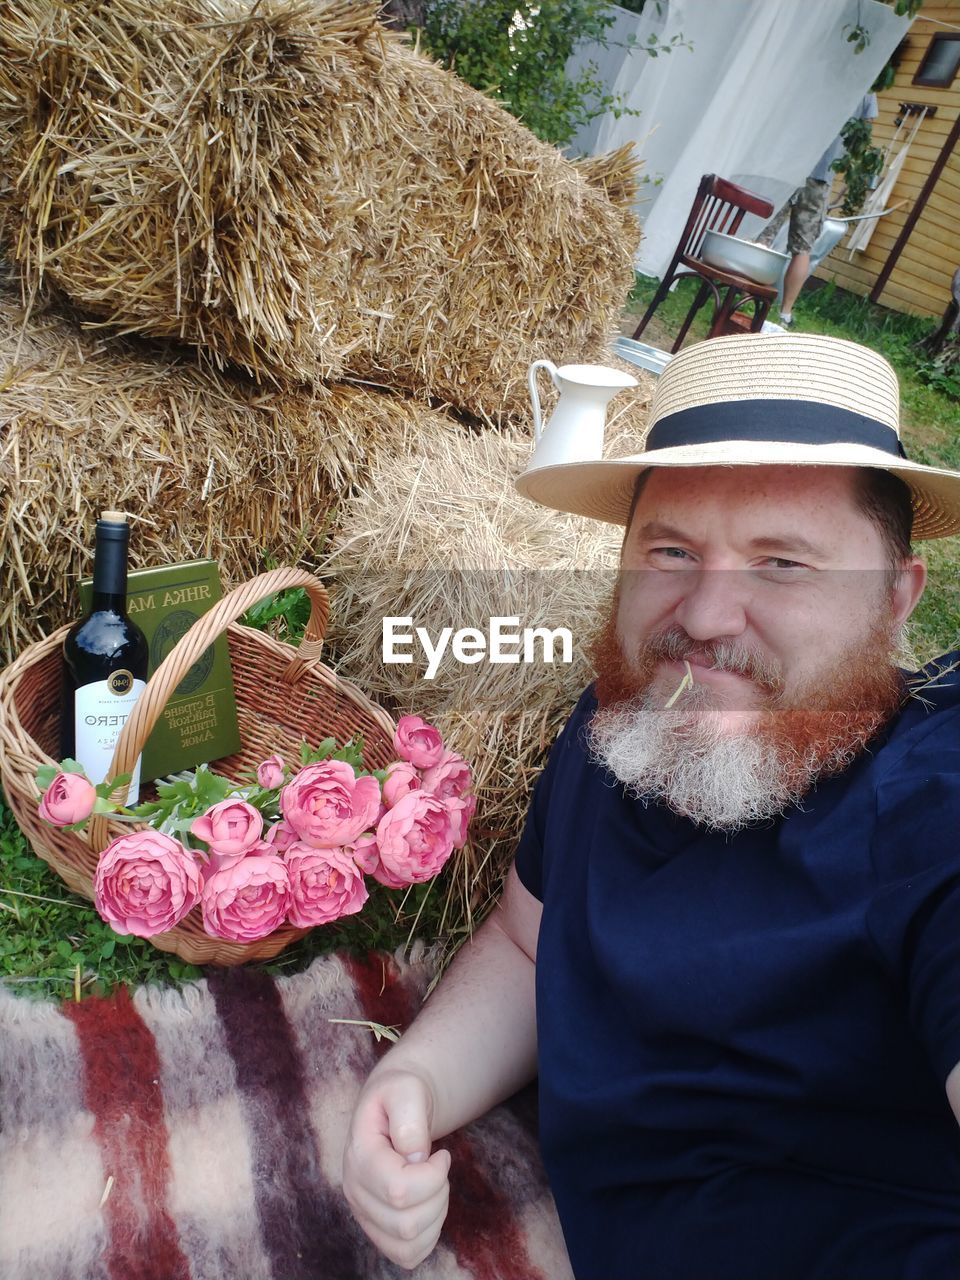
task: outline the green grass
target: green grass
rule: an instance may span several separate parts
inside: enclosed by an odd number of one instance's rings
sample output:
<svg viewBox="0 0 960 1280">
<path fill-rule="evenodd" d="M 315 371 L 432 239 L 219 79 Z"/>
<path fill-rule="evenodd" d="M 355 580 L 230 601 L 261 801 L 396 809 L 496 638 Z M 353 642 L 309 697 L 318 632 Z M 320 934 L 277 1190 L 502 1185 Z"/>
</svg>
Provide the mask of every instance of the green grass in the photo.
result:
<svg viewBox="0 0 960 1280">
<path fill-rule="evenodd" d="M 33 852 L 0 793 L 0 981 L 19 994 L 69 999 L 74 993 L 79 965 L 81 992 L 102 994 L 119 984 L 179 984 L 202 976 L 202 970 L 160 951 L 144 939 L 119 936 L 98 917 L 92 903 L 74 893 Z M 319 955 L 334 950 L 354 951 L 395 950 L 413 936 L 436 939 L 444 892 L 442 886 L 416 885 L 407 894 L 383 888 L 370 880 L 370 898 L 359 915 L 315 929 L 271 961 L 255 967 L 278 973 L 298 972 Z"/>
</svg>

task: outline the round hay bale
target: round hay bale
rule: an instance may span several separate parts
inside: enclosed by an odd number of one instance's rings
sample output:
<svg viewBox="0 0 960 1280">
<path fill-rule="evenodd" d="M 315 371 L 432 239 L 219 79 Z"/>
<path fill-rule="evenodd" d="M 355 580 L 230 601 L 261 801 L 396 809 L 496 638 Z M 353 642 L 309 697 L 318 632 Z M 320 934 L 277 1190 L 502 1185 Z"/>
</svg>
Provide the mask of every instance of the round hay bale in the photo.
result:
<svg viewBox="0 0 960 1280">
<path fill-rule="evenodd" d="M 92 568 L 92 523 L 103 508 L 126 508 L 132 517 L 131 567 L 155 565 L 209 556 L 219 562 L 226 587 L 236 585 L 263 569 L 265 561 L 294 563 L 317 554 L 341 499 L 361 482 L 377 453 L 435 420 L 451 431 L 461 429 L 426 406 L 360 387 L 323 387 L 294 394 L 269 393 L 242 377 L 222 377 L 163 347 L 102 337 L 50 312 L 36 313 L 27 322 L 15 294 L 0 291 L 0 360 L 3 394 L 0 404 L 0 666 L 24 646 L 77 614 L 76 580 Z"/>
<path fill-rule="evenodd" d="M 45 281 L 112 327 L 192 343 L 217 365 L 233 362 L 259 377 L 279 380 L 360 379 L 447 402 L 474 416 L 493 419 L 523 410 L 525 369 L 532 344 L 559 362 L 594 359 L 601 353 L 634 279 L 632 260 L 640 233 L 625 209 L 635 192 L 636 163 L 624 154 L 576 167 L 501 108 L 376 23 L 376 4 L 315 0 L 146 0 L 9 0 L 0 18 L 0 234 L 31 298 Z"/>
<path fill-rule="evenodd" d="M 449 432 L 432 419 L 419 424 L 389 458 L 376 462 L 361 490 L 343 507 L 341 523 L 323 566 L 333 582 L 331 633 L 340 671 L 392 705 L 399 714 L 415 713 L 438 725 L 450 746 L 474 763 L 478 804 L 471 843 L 457 858 L 449 885 L 445 928 L 453 935 L 466 930 L 491 900 L 514 853 L 532 786 L 550 745 L 591 673 L 584 651 L 614 582 L 622 529 L 558 513 L 521 499 L 512 484 L 531 454 L 529 438 L 517 432 Z M 543 647 L 535 647 L 535 662 L 460 664 L 448 646 L 431 679 L 425 678 L 427 662 L 417 641 L 396 650 L 413 660 L 396 664 L 385 662 L 383 618 L 411 619 L 393 630 L 413 634 L 417 625 L 425 629 L 435 647 L 442 629 L 472 627 L 484 632 L 494 616 L 519 619 L 516 628 L 568 628 L 573 639 L 571 663 L 542 661 Z M 641 372 L 628 424 L 613 428 L 608 453 L 631 452 L 637 445 L 637 420 L 654 380 Z"/>
</svg>

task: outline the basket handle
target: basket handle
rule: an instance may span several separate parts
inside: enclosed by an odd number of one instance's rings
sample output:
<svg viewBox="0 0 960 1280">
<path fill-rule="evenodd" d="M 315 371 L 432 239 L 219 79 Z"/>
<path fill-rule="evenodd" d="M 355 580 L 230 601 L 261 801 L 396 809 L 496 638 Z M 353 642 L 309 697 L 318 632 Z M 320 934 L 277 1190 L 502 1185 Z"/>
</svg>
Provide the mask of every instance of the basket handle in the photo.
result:
<svg viewBox="0 0 960 1280">
<path fill-rule="evenodd" d="M 260 575 L 229 593 L 190 627 L 152 675 L 119 735 L 107 777 L 112 778 L 130 771 L 164 709 L 169 698 L 194 663 L 217 637 L 259 600 L 291 587 L 304 587 L 311 602 L 310 616 L 301 645 L 291 652 L 290 661 L 282 677 L 285 682 L 293 683 L 305 669 L 320 658 L 329 614 L 329 600 L 323 584 L 311 574 L 297 568 L 279 568 Z M 90 845 L 101 851 L 108 842 L 108 818 L 103 815 L 94 815 L 88 826 Z M 111 796 L 115 803 L 123 803 L 123 789 Z"/>
</svg>

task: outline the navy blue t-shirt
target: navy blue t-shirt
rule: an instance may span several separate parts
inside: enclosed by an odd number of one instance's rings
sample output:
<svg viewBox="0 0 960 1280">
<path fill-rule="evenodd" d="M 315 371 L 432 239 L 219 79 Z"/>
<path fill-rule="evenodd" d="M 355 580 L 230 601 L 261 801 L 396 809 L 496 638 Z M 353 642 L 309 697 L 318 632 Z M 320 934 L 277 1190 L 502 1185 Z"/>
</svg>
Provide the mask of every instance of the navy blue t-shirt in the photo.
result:
<svg viewBox="0 0 960 1280">
<path fill-rule="evenodd" d="M 516 860 L 520 880 L 544 904 L 536 967 L 542 1147 L 577 1280 L 958 1280 L 960 1276 L 960 1130 L 946 1100 L 944 1080 L 960 1058 L 960 679 L 949 674 L 907 705 L 882 738 L 842 775 L 824 781 L 779 820 L 727 837 L 625 796 L 620 784 L 588 759 L 583 734 L 596 704 L 591 689 L 581 697 L 537 785 Z"/>
</svg>

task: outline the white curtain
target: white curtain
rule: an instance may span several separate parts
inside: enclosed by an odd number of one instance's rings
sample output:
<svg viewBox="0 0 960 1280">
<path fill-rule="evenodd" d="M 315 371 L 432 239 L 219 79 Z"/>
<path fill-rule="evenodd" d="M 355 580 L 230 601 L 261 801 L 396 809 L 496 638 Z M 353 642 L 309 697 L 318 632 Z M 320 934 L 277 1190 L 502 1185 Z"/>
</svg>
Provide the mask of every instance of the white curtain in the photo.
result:
<svg viewBox="0 0 960 1280">
<path fill-rule="evenodd" d="M 646 183 L 637 209 L 645 230 L 637 265 L 645 274 L 662 275 L 672 255 L 702 173 L 715 172 L 769 198 L 778 208 L 804 179 L 854 109 L 910 25 L 879 0 L 659 0 L 648 0 L 642 15 L 619 10 L 605 47 L 580 46 L 570 65 L 571 72 L 593 60 L 607 88 L 640 115 L 605 116 L 592 122 L 571 144 L 573 154 L 597 154 L 632 140 L 645 162 Z M 653 33 L 663 45 L 680 33 L 692 46 L 655 57 L 619 46 L 632 34 L 641 47 Z M 845 37 L 859 20 L 871 33 L 868 46 L 858 55 Z M 746 236 L 760 229 L 760 222 L 744 223 Z"/>
</svg>

